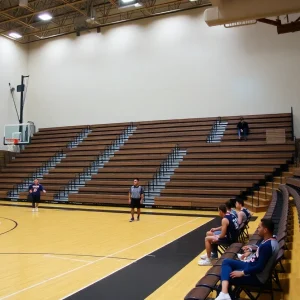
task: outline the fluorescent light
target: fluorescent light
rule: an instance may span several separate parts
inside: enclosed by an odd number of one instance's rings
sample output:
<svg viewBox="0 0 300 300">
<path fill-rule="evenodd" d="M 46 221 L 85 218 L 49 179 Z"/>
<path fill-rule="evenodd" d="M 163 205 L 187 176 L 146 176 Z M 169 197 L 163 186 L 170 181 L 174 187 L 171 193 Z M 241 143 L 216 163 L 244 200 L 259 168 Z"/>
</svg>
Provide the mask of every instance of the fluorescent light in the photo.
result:
<svg viewBox="0 0 300 300">
<path fill-rule="evenodd" d="M 52 19 L 52 16 L 48 13 L 45 13 L 41 14 L 37 17 L 40 17 L 38 18 L 44 21 L 48 21 Z"/>
<path fill-rule="evenodd" d="M 121 0 L 122 3 L 127 4 L 134 2 L 136 2 L 136 0 Z"/>
<path fill-rule="evenodd" d="M 19 39 L 22 38 L 22 34 L 21 36 L 20 34 L 16 32 L 12 32 L 8 34 L 9 36 L 15 39 Z"/>
<path fill-rule="evenodd" d="M 141 7 L 142 7 L 142 4 L 140 3 L 135 3 L 134 5 L 136 8 Z"/>
</svg>

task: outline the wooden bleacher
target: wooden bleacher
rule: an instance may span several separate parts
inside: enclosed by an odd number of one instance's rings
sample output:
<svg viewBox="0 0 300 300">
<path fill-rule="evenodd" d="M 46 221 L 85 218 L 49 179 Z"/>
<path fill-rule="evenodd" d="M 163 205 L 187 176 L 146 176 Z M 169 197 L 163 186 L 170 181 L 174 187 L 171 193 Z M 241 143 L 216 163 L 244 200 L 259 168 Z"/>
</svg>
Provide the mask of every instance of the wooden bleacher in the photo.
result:
<svg viewBox="0 0 300 300">
<path fill-rule="evenodd" d="M 249 124 L 250 132 L 248 137 L 249 141 L 256 140 L 266 141 L 266 129 L 285 129 L 287 139 L 290 140 L 292 139 L 292 130 L 291 123 L 292 119 L 291 114 L 270 114 L 268 115 L 256 115 L 244 116 L 244 120 Z M 236 140 L 237 134 L 237 124 L 240 119 L 239 115 L 234 117 L 223 117 L 222 120 L 228 121 L 228 125 L 223 138 L 223 141 L 229 141 Z"/>
<path fill-rule="evenodd" d="M 17 154 L 14 160 L 13 160 L 3 168 L 0 174 L 0 191 L 3 191 L 3 198 L 5 198 L 8 192 L 13 189 L 14 185 L 21 183 L 26 178 L 36 171 L 36 169 L 52 157 L 59 151 L 66 151 L 68 143 L 70 143 L 86 126 L 68 126 L 70 127 L 52 128 L 48 128 L 42 129 L 33 136 L 31 144 L 26 146 L 24 150 Z M 64 140 L 61 140 L 61 136 L 63 136 Z"/>
<path fill-rule="evenodd" d="M 216 208 L 220 203 L 246 193 L 253 185 L 263 181 L 265 177 L 291 161 L 295 146 L 293 141 L 287 140 L 284 144 L 266 145 L 266 128 L 285 128 L 287 139 L 291 139 L 291 114 L 273 114 L 244 116 L 251 130 L 248 141 L 238 141 L 236 126 L 240 116 L 220 118 L 229 122 L 221 143 L 207 143 L 206 141 L 217 118 L 190 119 L 151 121 L 136 123 L 137 129 L 125 144 L 96 175 L 81 188 L 78 193 L 70 194 L 69 201 L 78 203 L 127 204 L 129 187 L 134 177 L 139 177 L 143 186 L 147 186 L 159 168 L 161 164 L 176 145 L 181 149 L 187 149 L 187 154 L 159 196 L 155 198 L 155 205 L 161 207 L 179 207 Z M 96 159 L 111 142 L 127 127 L 129 123 L 103 124 L 90 126 L 92 131 L 75 149 L 65 149 L 66 156 L 56 167 L 46 174 L 41 182 L 48 192 L 44 199 L 53 200 L 54 195 L 65 186 Z M 32 144 L 27 146 L 5 170 L 5 176 L 0 176 L 0 191 L 8 191 L 15 184 L 19 183 L 52 156 L 57 151 L 65 147 L 85 126 L 62 127 L 41 129 L 32 139 Z M 21 193 L 21 198 L 26 198 L 27 193 Z"/>
<path fill-rule="evenodd" d="M 195 141 L 206 141 L 208 135 L 214 122 L 214 119 L 186 119 L 184 120 L 173 120 L 146 122 L 141 122 L 137 125 L 137 129 L 127 142 L 104 167 L 98 174 L 93 176 L 91 181 L 89 181 L 85 187 L 79 189 L 79 193 L 69 195 L 69 201 L 74 202 L 84 202 L 111 204 L 111 197 L 121 199 L 123 204 L 128 204 L 128 192 L 134 177 L 140 178 L 142 184 L 146 186 L 158 169 L 160 165 L 167 157 L 177 143 Z M 127 187 L 119 189 L 118 185 L 121 181 L 123 186 Z M 98 177 L 104 175 L 105 173 L 105 177 Z"/>
<path fill-rule="evenodd" d="M 57 164 L 55 168 L 50 170 L 50 172 L 44 176 L 43 180 L 39 181 L 47 188 L 47 194 L 42 196 L 43 200 L 52 201 L 59 190 L 67 186 L 70 180 L 74 179 L 76 175 L 84 171 L 84 169 L 90 165 L 105 149 L 109 145 L 116 139 L 129 124 L 130 123 L 122 123 L 120 124 L 102 124 L 89 126 L 91 131 L 88 135 L 76 148 L 68 149 L 66 151 L 66 157 L 61 160 L 61 162 Z M 22 192 L 19 197 L 23 199 L 27 197 L 27 192 Z M 61 130 L 54 130 L 58 133 Z"/>
</svg>

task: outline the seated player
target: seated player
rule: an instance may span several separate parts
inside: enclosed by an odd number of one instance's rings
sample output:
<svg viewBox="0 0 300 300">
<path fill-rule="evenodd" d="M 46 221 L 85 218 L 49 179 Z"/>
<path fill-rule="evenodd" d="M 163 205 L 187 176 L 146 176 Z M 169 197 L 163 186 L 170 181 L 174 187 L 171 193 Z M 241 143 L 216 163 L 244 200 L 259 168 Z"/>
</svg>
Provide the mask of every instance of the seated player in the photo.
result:
<svg viewBox="0 0 300 300">
<path fill-rule="evenodd" d="M 205 240 L 206 254 L 200 256 L 201 259 L 197 263 L 202 266 L 207 266 L 211 265 L 211 253 L 215 242 L 219 242 L 223 243 L 230 244 L 236 241 L 238 236 L 239 230 L 239 226 L 235 217 L 227 210 L 226 205 L 223 204 L 219 206 L 219 214 L 222 219 L 220 231 L 222 232 L 218 235 L 213 234 L 206 236 Z M 212 228 L 215 229 L 220 229 L 218 228 Z M 217 254 L 216 251 L 215 249 L 215 254 Z"/>
<path fill-rule="evenodd" d="M 277 257 L 279 249 L 277 240 L 273 237 L 274 223 L 269 219 L 262 219 L 258 227 L 258 233 L 263 239 L 256 250 L 255 256 L 248 262 L 231 259 L 225 259 L 222 264 L 221 278 L 222 286 L 222 290 L 216 300 L 231 300 L 231 297 L 229 293 L 229 285 L 237 286 L 242 285 L 260 286 L 264 284 L 269 277 L 273 265 Z M 249 246 L 246 250 L 250 250 Z"/>
<path fill-rule="evenodd" d="M 238 222 L 240 226 L 243 224 L 248 223 L 250 220 L 252 216 L 252 214 L 248 209 L 244 207 L 244 200 L 242 199 L 237 199 L 236 202 L 236 208 L 239 212 L 238 213 Z"/>
</svg>

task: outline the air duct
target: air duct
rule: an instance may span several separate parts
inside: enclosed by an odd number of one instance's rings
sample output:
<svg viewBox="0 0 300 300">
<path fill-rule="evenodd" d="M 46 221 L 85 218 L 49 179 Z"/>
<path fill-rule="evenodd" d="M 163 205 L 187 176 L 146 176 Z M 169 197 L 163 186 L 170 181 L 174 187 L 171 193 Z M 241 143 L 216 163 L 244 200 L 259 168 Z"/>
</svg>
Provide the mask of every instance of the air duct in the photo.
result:
<svg viewBox="0 0 300 300">
<path fill-rule="evenodd" d="M 300 0 L 211 0 L 213 7 L 206 10 L 204 15 L 206 23 L 210 26 L 223 25 L 236 22 L 243 21 L 255 20 L 264 18 L 290 14 L 296 13 L 300 12 Z"/>
</svg>

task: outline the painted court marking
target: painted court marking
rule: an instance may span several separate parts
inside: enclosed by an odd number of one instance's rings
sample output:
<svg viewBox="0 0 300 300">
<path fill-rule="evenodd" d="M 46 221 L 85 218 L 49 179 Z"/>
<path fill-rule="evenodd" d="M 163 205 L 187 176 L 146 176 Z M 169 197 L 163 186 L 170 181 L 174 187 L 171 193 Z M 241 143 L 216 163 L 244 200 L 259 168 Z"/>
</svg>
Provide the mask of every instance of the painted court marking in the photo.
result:
<svg viewBox="0 0 300 300">
<path fill-rule="evenodd" d="M 49 278 L 13 293 L 0 298 L 1 300 L 10 298 L 11 297 L 17 295 L 21 293 L 49 282 L 53 280 L 57 279 L 74 272 L 83 268 L 91 265 L 101 261 L 108 258 L 118 255 L 118 254 L 131 249 L 142 244 L 152 240 L 162 235 L 170 232 L 178 228 L 182 227 L 204 217 L 198 217 L 188 221 L 172 228 L 162 233 L 160 233 L 152 237 L 146 239 L 142 241 L 123 249 L 119 250 L 116 252 L 85 264 L 55 276 Z M 137 261 L 150 254 L 148 252 L 147 254 L 136 260 L 132 261 L 127 265 L 116 270 L 109 274 L 108 274 L 92 283 L 91 283 L 84 287 L 74 292 L 69 295 L 61 299 L 63 299 L 70 296 L 83 289 L 111 275 L 129 265 Z M 151 250 L 151 253 L 173 242 L 183 236 L 189 233 L 188 231 L 174 240 L 160 247 L 155 250 Z M 210 218 L 206 222 L 201 225 L 202 226 L 212 220 Z"/>
<path fill-rule="evenodd" d="M 83 260 L 77 259 L 75 259 L 69 258 L 57 256 L 48 254 L 45 254 L 44 257 L 54 258 L 59 259 L 66 260 L 75 261 L 89 263 L 94 261 Z"/>
</svg>

